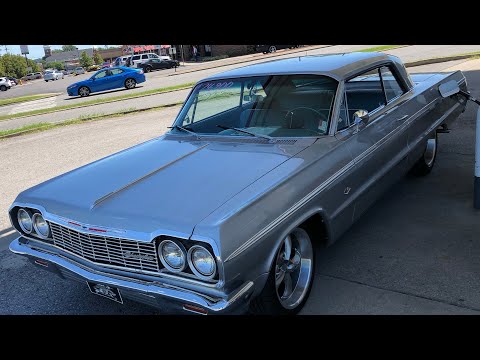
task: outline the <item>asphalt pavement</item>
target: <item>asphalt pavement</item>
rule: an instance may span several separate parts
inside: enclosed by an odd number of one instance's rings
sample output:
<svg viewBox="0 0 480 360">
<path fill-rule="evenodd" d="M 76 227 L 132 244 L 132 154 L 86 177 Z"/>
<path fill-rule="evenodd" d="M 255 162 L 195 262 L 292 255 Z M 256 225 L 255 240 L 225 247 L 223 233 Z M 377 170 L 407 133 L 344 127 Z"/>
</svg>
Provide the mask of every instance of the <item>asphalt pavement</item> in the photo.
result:
<svg viewBox="0 0 480 360">
<path fill-rule="evenodd" d="M 378 201 L 345 235 L 329 248 L 318 250 L 315 281 L 303 314 L 480 314 L 480 243 L 477 238 L 480 233 L 480 212 L 472 208 L 475 122 L 476 106 L 469 104 L 466 111 L 457 121 L 449 134 L 441 134 L 439 151 L 435 166 L 430 175 L 421 178 L 406 176 Z M 163 133 L 178 110 L 178 106 L 167 109 L 60 128 L 1 141 L 0 146 L 0 243 L 0 314 L 161 314 L 161 311 L 128 301 L 123 306 L 91 294 L 85 284 L 64 281 L 35 267 L 21 257 L 11 254 L 7 249 L 8 243 L 15 235 L 6 217 L 6 210 L 18 192 L 42 181 Z M 472 95 L 480 97 L 480 60 L 461 63 L 447 70 L 464 69 Z M 420 71 L 438 71 L 439 64 L 414 68 Z M 23 160 L 29 151 L 33 153 L 27 167 Z"/>
</svg>

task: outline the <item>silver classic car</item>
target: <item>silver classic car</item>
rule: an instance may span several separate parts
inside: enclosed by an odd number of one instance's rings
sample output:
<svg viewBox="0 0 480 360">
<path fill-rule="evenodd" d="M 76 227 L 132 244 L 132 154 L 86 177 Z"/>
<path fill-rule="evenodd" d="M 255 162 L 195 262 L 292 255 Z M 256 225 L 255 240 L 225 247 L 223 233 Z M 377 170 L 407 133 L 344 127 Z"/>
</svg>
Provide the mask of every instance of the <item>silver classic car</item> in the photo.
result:
<svg viewBox="0 0 480 360">
<path fill-rule="evenodd" d="M 380 53 L 351 53 L 316 57 L 306 56 L 251 65 L 216 75 L 199 82 L 189 94 L 170 131 L 163 135 L 52 179 L 20 193 L 9 211 L 11 222 L 21 235 L 9 245 L 12 252 L 29 257 L 33 263 L 62 277 L 84 283 L 85 290 L 117 302 L 127 298 L 158 307 L 204 314 L 251 312 L 273 314 L 294 314 L 305 304 L 314 279 L 315 254 L 320 245 L 331 245 L 356 221 L 379 196 L 409 171 L 419 175 L 428 175 L 436 161 L 438 132 L 448 132 L 448 125 L 465 110 L 466 100 L 460 95 L 441 94 L 439 87 L 453 82 L 466 91 L 466 80 L 462 73 L 409 75 L 398 58 Z"/>
</svg>

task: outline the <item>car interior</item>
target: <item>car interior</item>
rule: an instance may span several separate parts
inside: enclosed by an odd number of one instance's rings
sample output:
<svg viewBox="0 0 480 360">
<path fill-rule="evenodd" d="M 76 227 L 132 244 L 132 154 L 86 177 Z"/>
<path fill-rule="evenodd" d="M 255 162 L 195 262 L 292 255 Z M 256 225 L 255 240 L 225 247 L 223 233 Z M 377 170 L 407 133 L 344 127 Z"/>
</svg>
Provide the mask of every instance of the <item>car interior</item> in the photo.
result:
<svg viewBox="0 0 480 360">
<path fill-rule="evenodd" d="M 239 105 L 230 109 L 199 120 L 189 115 L 189 111 L 183 111 L 176 123 L 198 133 L 228 135 L 246 135 L 233 130 L 223 130 L 217 126 L 240 128 L 253 132 L 274 137 L 295 137 L 323 135 L 327 133 L 335 94 L 338 83 L 334 80 L 325 76 L 307 75 L 282 75 L 259 78 L 249 78 L 243 82 L 241 96 L 238 100 Z M 195 100 L 190 104 L 195 106 Z"/>
</svg>

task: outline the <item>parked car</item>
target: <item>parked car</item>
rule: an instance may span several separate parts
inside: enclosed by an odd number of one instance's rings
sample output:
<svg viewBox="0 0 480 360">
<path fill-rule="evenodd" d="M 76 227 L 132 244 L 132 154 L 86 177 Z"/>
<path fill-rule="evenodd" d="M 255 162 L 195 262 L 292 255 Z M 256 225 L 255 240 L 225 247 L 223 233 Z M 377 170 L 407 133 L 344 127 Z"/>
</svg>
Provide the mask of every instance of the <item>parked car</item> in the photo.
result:
<svg viewBox="0 0 480 360">
<path fill-rule="evenodd" d="M 153 70 L 164 69 L 172 68 L 180 66 L 179 65 L 179 61 L 175 60 L 157 59 L 150 59 L 146 61 L 147 62 L 137 64 L 137 67 L 141 68 L 147 73 Z"/>
<path fill-rule="evenodd" d="M 460 72 L 409 75 L 399 58 L 381 53 L 352 53 L 313 57 L 298 57 L 238 68 L 203 79 L 191 90 L 169 133 L 64 174 L 20 193 L 9 210 L 10 220 L 20 236 L 10 244 L 10 251 L 31 258 L 35 264 L 64 278 L 78 281 L 92 292 L 118 302 L 128 298 L 155 306 L 203 314 L 249 311 L 256 313 L 294 314 L 304 306 L 315 278 L 315 254 L 317 246 L 334 242 L 388 189 L 411 169 L 416 175 L 427 175 L 434 166 L 438 147 L 437 130 L 443 131 L 465 110 L 466 98 L 441 90 L 450 83 L 467 92 L 465 76 Z"/>
<path fill-rule="evenodd" d="M 141 54 L 133 55 L 131 59 L 132 63 L 132 66 L 137 67 L 140 63 L 144 63 L 150 59 L 170 60 L 171 60 L 170 56 L 166 56 L 164 55 L 160 56 L 154 53 L 144 53 L 146 54 Z"/>
<path fill-rule="evenodd" d="M 101 69 L 113 67 L 111 66 L 113 65 L 109 62 L 105 62 L 101 65 Z"/>
<path fill-rule="evenodd" d="M 117 57 L 112 65 L 117 67 L 120 66 L 125 66 L 126 64 L 126 60 L 132 56 L 120 56 L 122 57 Z"/>
<path fill-rule="evenodd" d="M 18 85 L 18 81 L 19 82 L 17 78 L 11 77 L 7 77 L 8 81 L 9 79 L 11 83 L 13 85 L 11 86 Z"/>
<path fill-rule="evenodd" d="M 278 51 L 276 50 L 292 48 L 297 48 L 300 46 L 298 45 L 255 45 L 255 51 L 258 52 L 263 52 L 264 54 L 268 53 L 272 53 Z"/>
<path fill-rule="evenodd" d="M 80 96 L 84 97 L 90 95 L 90 93 L 115 89 L 124 87 L 127 89 L 132 89 L 139 83 L 145 82 L 145 76 L 143 70 L 133 69 L 125 67 L 113 67 L 115 68 L 103 69 L 97 72 L 88 79 L 80 82 L 75 83 L 67 87 L 67 92 L 69 96 Z"/>
<path fill-rule="evenodd" d="M 76 69 L 75 67 L 74 73 L 77 75 L 83 74 L 85 73 L 85 69 L 82 67 L 77 67 Z"/>
<path fill-rule="evenodd" d="M 41 72 L 35 72 L 34 74 L 34 78 L 37 79 L 42 79 L 43 76 Z"/>
<path fill-rule="evenodd" d="M 97 71 L 100 70 L 101 66 L 99 65 L 93 64 L 95 65 L 90 65 L 92 66 L 88 67 L 87 72 Z"/>
<path fill-rule="evenodd" d="M 44 78 L 45 82 L 52 81 L 65 78 L 64 77 L 64 75 L 62 71 L 56 70 L 46 70 L 44 73 Z"/>
<path fill-rule="evenodd" d="M 33 73 L 29 73 L 25 75 L 22 79 L 27 80 L 31 80 L 35 79 L 35 74 Z"/>
<path fill-rule="evenodd" d="M 6 91 L 12 87 L 11 83 L 9 79 L 5 77 L 0 77 L 0 90 L 2 91 Z"/>
</svg>

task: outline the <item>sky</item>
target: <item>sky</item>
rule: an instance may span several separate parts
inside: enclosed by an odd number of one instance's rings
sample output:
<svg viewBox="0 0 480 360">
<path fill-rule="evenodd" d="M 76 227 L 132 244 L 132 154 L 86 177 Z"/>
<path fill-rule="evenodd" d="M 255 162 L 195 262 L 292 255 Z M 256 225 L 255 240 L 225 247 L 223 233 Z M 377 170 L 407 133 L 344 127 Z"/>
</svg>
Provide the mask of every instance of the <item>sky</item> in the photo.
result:
<svg viewBox="0 0 480 360">
<path fill-rule="evenodd" d="M 35 59 L 43 57 L 44 55 L 43 45 L 28 45 L 29 53 L 27 56 L 30 59 Z M 0 45 L 0 55 L 5 54 L 5 47 L 7 47 L 8 53 L 15 54 L 21 54 L 20 45 Z M 74 45 L 81 49 L 92 48 L 93 46 L 98 47 L 104 47 L 105 45 Z M 50 45 L 52 50 L 57 49 L 61 49 L 63 45 Z M 106 45 L 108 46 L 115 46 L 113 45 Z"/>
</svg>

